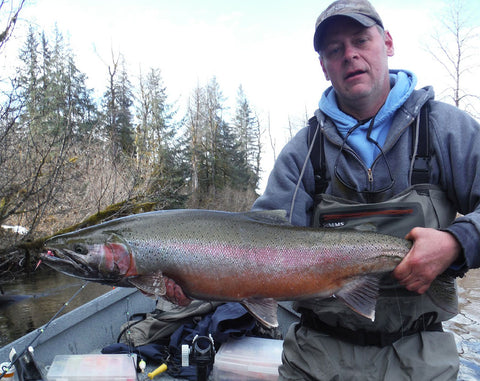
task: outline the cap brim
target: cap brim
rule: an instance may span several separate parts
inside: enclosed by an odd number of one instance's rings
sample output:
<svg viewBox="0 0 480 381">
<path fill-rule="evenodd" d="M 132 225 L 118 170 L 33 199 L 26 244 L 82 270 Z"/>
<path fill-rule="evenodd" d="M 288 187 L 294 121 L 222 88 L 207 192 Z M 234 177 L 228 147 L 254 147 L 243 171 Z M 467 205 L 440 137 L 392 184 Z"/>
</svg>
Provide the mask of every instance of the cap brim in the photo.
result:
<svg viewBox="0 0 480 381">
<path fill-rule="evenodd" d="M 328 22 L 332 22 L 335 18 L 344 17 L 348 17 L 356 21 L 365 27 L 369 27 L 373 26 L 378 23 L 373 19 L 367 16 L 356 13 L 345 13 L 347 14 L 335 15 L 327 18 L 320 23 L 317 27 L 314 36 L 314 47 L 317 52 L 320 50 L 320 38 Z"/>
</svg>

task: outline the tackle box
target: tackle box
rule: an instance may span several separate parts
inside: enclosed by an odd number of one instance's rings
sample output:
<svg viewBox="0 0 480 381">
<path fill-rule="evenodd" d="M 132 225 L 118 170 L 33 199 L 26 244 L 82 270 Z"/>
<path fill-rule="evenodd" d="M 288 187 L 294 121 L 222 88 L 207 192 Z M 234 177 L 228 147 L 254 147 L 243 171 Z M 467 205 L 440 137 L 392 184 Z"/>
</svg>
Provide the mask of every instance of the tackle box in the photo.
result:
<svg viewBox="0 0 480 381">
<path fill-rule="evenodd" d="M 120 354 L 91 354 L 87 355 L 59 355 L 55 356 L 54 360 L 48 371 L 47 376 L 47 381 L 136 381 L 136 355 Z"/>
<path fill-rule="evenodd" d="M 254 337 L 246 337 L 239 339 L 231 339 L 222 345 L 215 357 L 215 361 L 213 367 L 212 377 L 213 381 L 219 381 L 232 380 L 239 381 L 262 380 L 277 380 L 279 376 L 278 371 L 278 367 L 281 363 L 281 357 L 283 342 L 282 340 L 278 340 Z"/>
</svg>

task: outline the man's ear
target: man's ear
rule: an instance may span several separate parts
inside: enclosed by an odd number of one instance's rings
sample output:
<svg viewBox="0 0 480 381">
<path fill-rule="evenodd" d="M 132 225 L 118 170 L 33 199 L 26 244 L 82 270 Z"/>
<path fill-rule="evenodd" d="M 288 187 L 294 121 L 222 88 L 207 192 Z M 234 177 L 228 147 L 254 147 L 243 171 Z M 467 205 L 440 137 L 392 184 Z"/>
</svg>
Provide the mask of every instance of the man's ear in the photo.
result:
<svg viewBox="0 0 480 381">
<path fill-rule="evenodd" d="M 320 54 L 319 59 L 319 61 L 326 80 L 329 81 L 330 81 L 330 79 L 325 67 L 325 65 L 321 56 Z"/>
<path fill-rule="evenodd" d="M 391 35 L 389 31 L 385 31 L 385 42 L 387 54 L 388 57 L 392 57 L 394 54 L 394 49 L 393 40 Z"/>
</svg>

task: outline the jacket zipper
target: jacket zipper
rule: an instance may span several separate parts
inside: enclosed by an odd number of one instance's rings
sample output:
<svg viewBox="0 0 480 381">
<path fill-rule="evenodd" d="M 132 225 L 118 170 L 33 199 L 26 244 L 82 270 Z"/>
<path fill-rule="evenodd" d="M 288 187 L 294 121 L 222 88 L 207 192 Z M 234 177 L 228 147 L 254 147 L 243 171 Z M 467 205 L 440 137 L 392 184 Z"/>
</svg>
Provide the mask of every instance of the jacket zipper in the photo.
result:
<svg viewBox="0 0 480 381">
<path fill-rule="evenodd" d="M 352 149 L 348 147 L 345 147 L 345 152 L 347 152 L 356 158 L 356 159 L 363 168 L 367 169 L 367 178 L 369 185 L 369 189 L 371 192 L 373 185 L 373 172 L 371 168 L 366 168 L 366 165 L 357 153 L 357 152 Z M 340 145 L 336 142 L 329 138 L 328 134 L 324 134 L 325 138 L 335 145 L 335 146 L 340 147 Z M 324 133 L 324 128 L 322 128 L 322 133 Z M 374 164 L 376 160 L 375 158 L 374 162 Z"/>
<path fill-rule="evenodd" d="M 405 131 L 415 119 L 414 117 L 409 117 L 405 124 L 405 126 L 399 130 L 399 132 L 395 139 L 387 148 L 384 152 L 385 156 L 390 149 L 390 148 L 394 146 L 402 136 Z M 367 168 L 367 177 L 369 185 L 371 191 L 373 187 L 373 172 L 372 168 Z M 352 155 L 365 167 L 364 163 L 356 152 L 349 148 L 345 146 L 345 152 L 348 152 Z M 328 141 L 336 146 L 340 147 L 340 144 L 329 137 L 329 135 L 325 133 L 326 128 L 322 126 L 321 130 L 325 137 Z M 372 166 L 378 158 L 376 157 Z"/>
</svg>

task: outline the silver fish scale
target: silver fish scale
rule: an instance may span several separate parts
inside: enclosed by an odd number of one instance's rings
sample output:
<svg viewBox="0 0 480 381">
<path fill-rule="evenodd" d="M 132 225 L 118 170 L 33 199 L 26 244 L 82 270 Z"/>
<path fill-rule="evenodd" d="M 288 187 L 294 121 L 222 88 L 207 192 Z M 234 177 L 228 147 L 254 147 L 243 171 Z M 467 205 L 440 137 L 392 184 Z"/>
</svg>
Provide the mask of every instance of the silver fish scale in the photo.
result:
<svg viewBox="0 0 480 381">
<path fill-rule="evenodd" d="M 63 240 L 75 240 L 80 236 L 91 244 L 113 240 L 124 243 L 132 252 L 139 275 L 164 274 L 172 278 L 193 294 L 208 293 L 207 298 L 215 298 L 214 291 L 229 288 L 232 295 L 258 293 L 264 288 L 276 293 L 275 287 L 285 286 L 289 291 L 298 287 L 298 293 L 312 283 L 321 285 L 331 278 L 338 283 L 341 279 L 369 272 L 390 271 L 408 251 L 410 243 L 401 239 L 372 233 L 329 229 L 318 230 L 290 226 L 279 220 L 277 215 L 264 212 L 234 213 L 199 210 L 175 210 L 146 213 L 118 219 L 75 233 L 64 235 Z"/>
<path fill-rule="evenodd" d="M 279 269 L 287 270 L 300 268 L 304 271 L 309 269 L 329 272 L 342 262 L 361 265 L 370 259 L 376 261 L 378 256 L 403 256 L 408 250 L 408 245 L 405 240 L 371 233 L 330 230 L 315 230 L 282 225 L 274 225 L 251 219 L 248 214 L 241 214 L 196 210 L 190 211 L 158 212 L 150 214 L 138 224 L 140 220 L 135 221 L 137 225 L 135 229 L 127 229 L 128 235 L 122 234 L 130 245 L 136 248 L 135 253 L 138 267 L 147 271 L 160 266 L 165 273 L 183 271 L 192 275 L 204 271 L 211 271 L 219 267 L 226 270 L 219 272 L 218 277 L 229 276 L 234 272 L 246 272 L 253 271 L 258 274 L 277 275 Z M 322 258 L 321 265 L 318 258 Z"/>
</svg>

